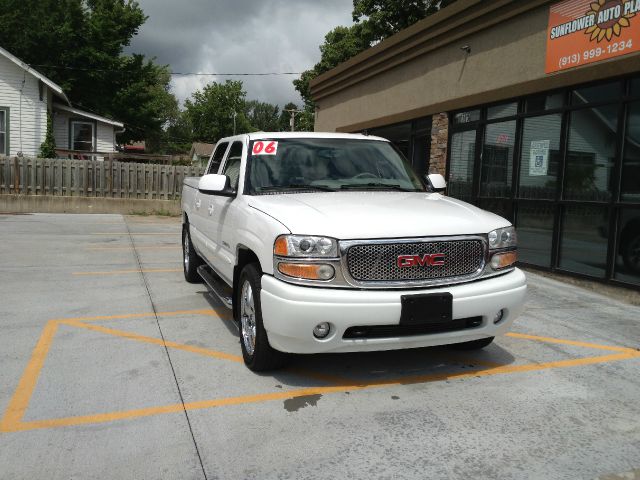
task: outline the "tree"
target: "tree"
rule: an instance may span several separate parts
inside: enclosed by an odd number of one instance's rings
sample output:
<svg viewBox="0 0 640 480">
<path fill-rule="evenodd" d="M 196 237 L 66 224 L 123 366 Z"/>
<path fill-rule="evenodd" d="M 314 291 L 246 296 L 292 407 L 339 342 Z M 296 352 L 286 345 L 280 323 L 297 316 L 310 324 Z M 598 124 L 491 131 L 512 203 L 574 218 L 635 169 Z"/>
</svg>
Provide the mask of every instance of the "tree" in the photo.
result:
<svg viewBox="0 0 640 480">
<path fill-rule="evenodd" d="M 55 149 L 56 148 L 55 139 L 53 133 L 52 121 L 51 116 L 51 112 L 47 112 L 47 125 L 45 139 L 40 148 L 40 158 L 56 158 L 57 156 Z"/>
<path fill-rule="evenodd" d="M 224 83 L 212 82 L 201 90 L 193 93 L 191 99 L 185 100 L 185 118 L 191 128 L 194 141 L 214 143 L 220 138 L 233 135 L 234 131 L 234 114 L 237 134 L 246 133 L 252 130 L 251 125 L 245 115 L 245 101 L 246 93 L 243 89 L 243 85 L 241 81 L 228 80 Z"/>
<path fill-rule="evenodd" d="M 301 77 L 293 81 L 295 87 L 303 99 L 307 118 L 313 115 L 316 108 L 310 93 L 310 81 L 321 74 L 330 70 L 368 48 L 433 13 L 455 2 L 457 0 L 353 0 L 353 10 L 352 15 L 355 23 L 349 27 L 337 27 L 326 35 L 324 43 L 320 46 L 321 56 L 320 60 L 313 68 L 302 73 Z"/>
<path fill-rule="evenodd" d="M 353 21 L 362 26 L 366 36 L 373 42 L 379 42 L 425 18 L 443 8 L 455 2 L 455 0 L 353 0 Z"/>
<path fill-rule="evenodd" d="M 127 130 L 120 140 L 142 139 L 153 134 L 158 134 L 174 109 L 175 99 L 169 89 L 170 76 L 167 67 L 159 66 L 139 55 L 126 55 L 122 52 L 147 18 L 136 1 L 128 0 L 0 0 L 0 29 L 2 33 L 2 46 L 62 86 L 73 103 L 84 109 L 123 121 L 127 126 Z"/>
<path fill-rule="evenodd" d="M 244 113 L 253 130 L 260 131 L 269 132 L 280 131 L 279 125 L 280 111 L 278 106 L 256 100 L 246 101 Z"/>
</svg>

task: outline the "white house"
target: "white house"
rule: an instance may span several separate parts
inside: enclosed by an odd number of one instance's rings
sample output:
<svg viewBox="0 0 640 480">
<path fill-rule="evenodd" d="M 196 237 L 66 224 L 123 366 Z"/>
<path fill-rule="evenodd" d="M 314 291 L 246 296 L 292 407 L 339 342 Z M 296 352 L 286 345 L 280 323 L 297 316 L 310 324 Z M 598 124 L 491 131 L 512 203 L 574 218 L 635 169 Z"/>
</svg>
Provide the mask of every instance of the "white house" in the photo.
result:
<svg viewBox="0 0 640 480">
<path fill-rule="evenodd" d="M 74 108 L 61 87 L 7 51 L 0 47 L 0 155 L 38 157 L 41 145 L 45 140 L 47 125 L 47 112 L 51 111 L 53 115 L 53 131 L 57 149 L 106 153 L 115 151 L 115 134 L 124 129 L 124 124 L 95 114 Z"/>
</svg>

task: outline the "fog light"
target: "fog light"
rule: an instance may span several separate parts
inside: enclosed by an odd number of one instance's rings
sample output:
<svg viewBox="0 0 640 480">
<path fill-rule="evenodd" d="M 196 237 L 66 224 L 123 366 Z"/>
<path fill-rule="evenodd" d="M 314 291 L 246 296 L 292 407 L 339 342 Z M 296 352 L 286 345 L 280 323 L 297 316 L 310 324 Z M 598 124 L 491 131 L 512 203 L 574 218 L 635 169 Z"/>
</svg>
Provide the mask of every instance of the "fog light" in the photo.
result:
<svg viewBox="0 0 640 480">
<path fill-rule="evenodd" d="M 504 311 L 502 308 L 500 311 L 495 314 L 493 322 L 495 324 L 497 324 L 501 322 L 504 316 Z"/>
<path fill-rule="evenodd" d="M 330 324 L 326 322 L 323 322 L 319 324 L 313 329 L 313 334 L 316 338 L 321 339 L 327 337 L 329 334 L 331 329 Z"/>
</svg>

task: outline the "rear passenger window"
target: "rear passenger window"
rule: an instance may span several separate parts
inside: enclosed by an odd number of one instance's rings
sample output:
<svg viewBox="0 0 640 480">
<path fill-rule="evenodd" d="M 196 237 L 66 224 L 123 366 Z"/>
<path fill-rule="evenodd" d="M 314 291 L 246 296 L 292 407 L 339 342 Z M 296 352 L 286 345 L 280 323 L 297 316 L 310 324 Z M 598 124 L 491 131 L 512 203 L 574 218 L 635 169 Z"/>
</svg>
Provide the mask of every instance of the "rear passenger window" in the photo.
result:
<svg viewBox="0 0 640 480">
<path fill-rule="evenodd" d="M 230 184 L 233 189 L 237 191 L 239 178 L 241 161 L 243 149 L 243 145 L 242 142 L 234 142 L 231 147 L 222 174 L 227 175 L 230 179 Z"/>
<path fill-rule="evenodd" d="M 212 160 L 206 173 L 209 174 L 213 174 L 217 173 L 223 158 L 228 146 L 228 142 L 224 142 L 219 144 L 216 148 L 213 154 Z"/>
</svg>

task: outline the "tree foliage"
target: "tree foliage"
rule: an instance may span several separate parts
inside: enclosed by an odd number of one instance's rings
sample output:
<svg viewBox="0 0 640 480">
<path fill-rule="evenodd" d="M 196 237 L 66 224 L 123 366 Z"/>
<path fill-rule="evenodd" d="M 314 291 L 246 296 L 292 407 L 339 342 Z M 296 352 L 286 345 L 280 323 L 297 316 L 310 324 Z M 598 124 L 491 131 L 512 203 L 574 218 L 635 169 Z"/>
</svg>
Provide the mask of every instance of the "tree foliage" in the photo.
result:
<svg viewBox="0 0 640 480">
<path fill-rule="evenodd" d="M 268 103 L 255 100 L 246 101 L 245 103 L 244 113 L 251 126 L 251 130 L 270 132 L 279 131 L 280 127 L 280 110 L 278 106 Z"/>
<path fill-rule="evenodd" d="M 45 138 L 44 142 L 40 145 L 40 158 L 55 158 L 57 157 L 55 149 L 56 149 L 56 145 L 54 136 L 51 116 L 51 112 L 47 112 L 47 126 L 46 131 Z"/>
<path fill-rule="evenodd" d="M 353 0 L 353 21 L 362 26 L 365 36 L 373 42 L 379 42 L 423 19 L 454 2 L 456 0 Z"/>
<path fill-rule="evenodd" d="M 245 113 L 245 103 L 246 93 L 243 89 L 243 85 L 241 81 L 228 80 L 224 83 L 212 82 L 200 90 L 193 93 L 191 98 L 185 101 L 185 119 L 190 127 L 193 141 L 215 143 L 219 138 L 234 135 L 234 116 L 235 114 L 236 134 L 246 133 L 253 130 Z"/>
<path fill-rule="evenodd" d="M 126 55 L 122 52 L 147 18 L 138 4 L 132 0 L 0 0 L 0 30 L 2 34 L 2 46 L 62 86 L 73 103 L 84 109 L 120 120 L 127 124 L 127 131 L 120 140 L 125 141 L 158 135 L 162 127 L 177 109 L 177 103 L 169 88 L 170 76 L 167 67 L 159 66 L 141 55 Z"/>
<path fill-rule="evenodd" d="M 328 33 L 325 37 L 325 41 L 320 47 L 321 56 L 320 60 L 313 68 L 302 73 L 301 77 L 293 82 L 296 89 L 303 99 L 307 116 L 312 115 L 315 110 L 315 105 L 311 96 L 309 84 L 312 79 L 332 69 L 375 44 L 387 38 L 405 28 L 455 2 L 457 0 L 353 0 L 353 10 L 352 15 L 355 23 L 348 27 L 338 27 Z"/>
</svg>

